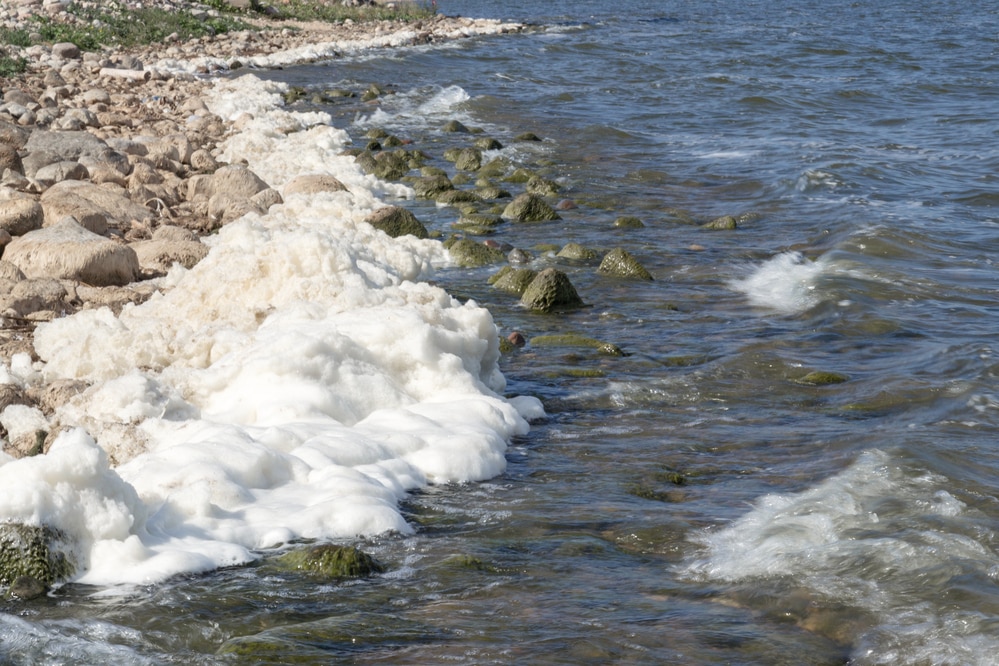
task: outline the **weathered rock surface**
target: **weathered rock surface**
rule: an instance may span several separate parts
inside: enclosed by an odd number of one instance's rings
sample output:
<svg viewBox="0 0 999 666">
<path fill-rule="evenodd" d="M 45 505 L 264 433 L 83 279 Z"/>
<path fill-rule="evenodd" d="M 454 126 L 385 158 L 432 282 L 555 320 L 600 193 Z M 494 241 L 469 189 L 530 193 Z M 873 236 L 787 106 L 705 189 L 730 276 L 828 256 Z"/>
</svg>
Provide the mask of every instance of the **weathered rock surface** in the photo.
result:
<svg viewBox="0 0 999 666">
<path fill-rule="evenodd" d="M 599 273 L 613 277 L 628 278 L 653 281 L 653 276 L 628 252 L 620 248 L 616 248 L 608 253 L 602 260 L 598 269 Z"/>
<path fill-rule="evenodd" d="M 394 238 L 405 235 L 411 235 L 421 239 L 429 236 L 427 229 L 409 210 L 398 206 L 386 206 L 370 213 L 365 221 Z"/>
<path fill-rule="evenodd" d="M 539 273 L 526 288 L 521 298 L 521 303 L 530 309 L 545 313 L 573 309 L 583 306 L 583 302 L 566 274 L 554 268 L 546 268 Z"/>
<path fill-rule="evenodd" d="M 560 219 L 559 215 L 539 196 L 528 193 L 523 193 L 512 200 L 505 208 L 502 214 L 503 218 L 516 222 L 539 222 Z"/>
</svg>

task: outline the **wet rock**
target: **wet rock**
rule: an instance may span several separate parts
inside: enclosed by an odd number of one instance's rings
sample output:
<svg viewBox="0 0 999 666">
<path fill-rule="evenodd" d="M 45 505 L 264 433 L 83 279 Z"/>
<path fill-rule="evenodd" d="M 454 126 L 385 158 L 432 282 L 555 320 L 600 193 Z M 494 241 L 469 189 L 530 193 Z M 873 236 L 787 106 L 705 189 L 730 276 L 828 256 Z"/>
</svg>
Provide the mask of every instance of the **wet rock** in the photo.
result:
<svg viewBox="0 0 999 666">
<path fill-rule="evenodd" d="M 652 275 L 628 252 L 620 248 L 616 248 L 608 253 L 602 260 L 598 269 L 599 273 L 614 277 L 648 280 L 653 280 Z"/>
<path fill-rule="evenodd" d="M 481 137 L 475 140 L 474 145 L 475 148 L 481 151 L 494 150 L 499 150 L 503 148 L 502 144 L 497 139 L 486 137 Z"/>
<path fill-rule="evenodd" d="M 429 234 L 425 226 L 407 209 L 397 206 L 387 206 L 376 210 L 367 216 L 365 221 L 385 233 L 394 238 L 406 235 L 411 235 L 421 239 L 428 238 Z"/>
<path fill-rule="evenodd" d="M 523 295 L 529 285 L 537 276 L 537 272 L 529 268 L 511 269 L 506 271 L 493 282 L 493 287 L 516 295 L 519 297 Z"/>
<path fill-rule="evenodd" d="M 453 205 L 459 203 L 476 203 L 481 202 L 481 198 L 474 192 L 463 190 L 452 189 L 441 192 L 434 198 L 437 203 L 448 205 Z"/>
<path fill-rule="evenodd" d="M 527 182 L 525 186 L 526 191 L 534 195 L 545 197 L 557 195 L 561 188 L 558 184 L 553 181 L 534 174 Z"/>
<path fill-rule="evenodd" d="M 547 268 L 540 272 L 527 287 L 521 297 L 521 303 L 528 308 L 539 312 L 548 313 L 577 308 L 583 306 L 583 302 L 566 274 L 554 268 Z"/>
<path fill-rule="evenodd" d="M 0 584 L 10 585 L 21 576 L 29 576 L 46 586 L 68 578 L 74 574 L 75 568 L 70 552 L 70 544 L 68 538 L 59 531 L 49 527 L 29 525 L 18 523 L 0 523 Z"/>
<path fill-rule="evenodd" d="M 127 284 L 135 280 L 141 270 L 135 253 L 131 248 L 98 235 L 82 227 L 70 216 L 55 225 L 31 232 L 13 240 L 5 249 L 4 259 L 15 265 L 29 278 L 52 277 L 78 281 L 97 286 Z"/>
<path fill-rule="evenodd" d="M 534 194 L 524 193 L 518 196 L 505 207 L 502 217 L 515 222 L 539 222 L 560 219 L 559 215 L 541 198 Z"/>
<path fill-rule="evenodd" d="M 505 260 L 505 254 L 501 251 L 468 239 L 458 239 L 451 243 L 445 244 L 455 264 L 465 267 L 479 267 L 497 263 Z"/>
<path fill-rule="evenodd" d="M 557 334 L 555 335 L 543 335 L 532 338 L 532 346 L 541 347 L 577 347 L 591 349 L 604 355 L 621 357 L 626 355 L 617 345 L 585 336 L 574 334 Z"/>
<path fill-rule="evenodd" d="M 410 157 L 406 150 L 380 153 L 375 157 L 375 163 L 374 167 L 370 172 L 377 177 L 386 180 L 399 180 L 409 172 L 411 168 L 410 163 Z"/>
<path fill-rule="evenodd" d="M 465 171 L 478 171 L 482 165 L 482 155 L 480 150 L 476 148 L 464 148 L 460 150 L 455 159 L 455 166 L 458 170 Z"/>
<path fill-rule="evenodd" d="M 625 228 L 625 229 L 642 228 L 646 226 L 638 217 L 630 216 L 620 216 L 615 219 L 613 226 L 616 228 Z"/>
<path fill-rule="evenodd" d="M 354 547 L 327 544 L 323 545 L 309 546 L 293 550 L 275 559 L 274 563 L 282 568 L 308 573 L 329 580 L 345 578 L 363 577 L 384 572 L 385 567 L 369 555 Z"/>
<path fill-rule="evenodd" d="M 442 131 L 452 133 L 468 133 L 469 129 L 463 124 L 459 121 L 455 120 L 450 120 L 442 127 Z"/>
<path fill-rule="evenodd" d="M 530 170 L 522 167 L 516 169 L 510 174 L 504 178 L 505 181 L 513 183 L 527 183 L 535 174 Z"/>
<path fill-rule="evenodd" d="M 447 176 L 430 176 L 419 178 L 413 182 L 412 186 L 418 198 L 429 199 L 434 199 L 442 192 L 454 189 L 454 185 Z"/>
<path fill-rule="evenodd" d="M 726 215 L 710 221 L 701 227 L 708 230 L 733 230 L 738 227 L 738 223 L 735 217 L 730 215 Z"/>
<path fill-rule="evenodd" d="M 578 262 L 595 262 L 599 256 L 596 251 L 573 242 L 565 245 L 556 255 L 559 259 L 565 259 Z"/>
<path fill-rule="evenodd" d="M 49 588 L 42 582 L 33 576 L 29 575 L 20 575 L 15 578 L 10 585 L 7 593 L 9 598 L 21 601 L 28 601 L 45 595 Z"/>
<path fill-rule="evenodd" d="M 822 386 L 842 383 L 849 380 L 848 376 L 840 373 L 828 371 L 813 371 L 808 373 L 804 376 L 796 380 L 797 383 L 814 386 Z"/>
<path fill-rule="evenodd" d="M 540 142 L 542 139 L 537 135 L 531 132 L 526 132 L 516 136 L 514 140 L 522 142 Z"/>
</svg>

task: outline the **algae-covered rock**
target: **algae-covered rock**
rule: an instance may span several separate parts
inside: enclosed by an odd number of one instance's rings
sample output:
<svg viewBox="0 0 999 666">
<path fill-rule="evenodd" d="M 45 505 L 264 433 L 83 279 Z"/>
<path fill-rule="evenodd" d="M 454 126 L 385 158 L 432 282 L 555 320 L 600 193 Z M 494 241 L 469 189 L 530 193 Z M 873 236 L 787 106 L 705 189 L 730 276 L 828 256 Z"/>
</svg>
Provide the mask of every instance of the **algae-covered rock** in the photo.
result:
<svg viewBox="0 0 999 666">
<path fill-rule="evenodd" d="M 517 183 L 525 183 L 529 181 L 531 177 L 535 175 L 531 170 L 522 167 L 516 169 L 504 179 L 508 182 Z"/>
<path fill-rule="evenodd" d="M 412 184 L 415 193 L 418 198 L 429 199 L 433 199 L 442 192 L 454 189 L 454 185 L 446 175 L 438 175 L 434 176 L 427 176 L 416 179 Z"/>
<path fill-rule="evenodd" d="M 540 272 L 531 282 L 522 294 L 521 303 L 532 310 L 547 313 L 567 309 L 577 308 L 583 306 L 583 302 L 566 274 L 554 268 L 547 268 Z"/>
<path fill-rule="evenodd" d="M 537 272 L 528 268 L 524 268 L 512 269 L 505 272 L 492 284 L 496 288 L 511 293 L 522 296 L 530 284 L 537 276 Z"/>
<path fill-rule="evenodd" d="M 476 148 L 465 148 L 460 150 L 455 159 L 455 167 L 462 171 L 477 171 L 482 165 L 482 154 L 480 150 Z"/>
<path fill-rule="evenodd" d="M 492 215 L 476 213 L 463 214 L 458 221 L 452 224 L 452 228 L 469 233 L 479 235 L 483 235 L 493 233 L 496 227 L 504 222 L 500 217 Z"/>
<path fill-rule="evenodd" d="M 452 259 L 457 265 L 465 267 L 479 267 L 501 262 L 505 260 L 505 256 L 502 251 L 468 239 L 459 239 L 447 246 Z"/>
<path fill-rule="evenodd" d="M 475 140 L 474 145 L 477 149 L 484 151 L 489 150 L 499 150 L 503 148 L 502 144 L 496 139 L 488 137 L 481 137 Z"/>
<path fill-rule="evenodd" d="M 710 230 L 733 230 L 738 227 L 738 223 L 735 217 L 730 215 L 726 215 L 712 220 L 703 225 L 702 228 Z"/>
<path fill-rule="evenodd" d="M 631 216 L 620 216 L 614 220 L 614 228 L 642 228 L 646 225 L 637 217 Z"/>
<path fill-rule="evenodd" d="M 455 120 L 450 120 L 442 127 L 442 131 L 452 133 L 468 133 L 469 129 L 464 124 L 459 121 Z"/>
<path fill-rule="evenodd" d="M 561 188 L 556 182 L 542 177 L 538 175 L 533 175 L 527 182 L 525 186 L 526 192 L 544 197 L 557 195 Z"/>
<path fill-rule="evenodd" d="M 1 523 L 0 528 L 0 585 L 11 585 L 18 577 L 28 576 L 46 586 L 68 578 L 75 572 L 74 559 L 71 554 L 71 544 L 68 538 L 58 530 L 45 526 L 36 526 L 17 523 Z"/>
<path fill-rule="evenodd" d="M 554 334 L 548 335 L 535 336 L 531 342 L 534 347 L 581 347 L 595 350 L 602 354 L 610 356 L 625 356 L 624 352 L 616 345 L 593 338 L 575 334 Z"/>
<path fill-rule="evenodd" d="M 491 178 L 503 176 L 511 166 L 509 160 L 501 157 L 496 157 L 489 162 L 481 166 L 477 173 L 481 177 Z"/>
<path fill-rule="evenodd" d="M 373 226 L 394 238 L 406 235 L 410 235 L 423 239 L 429 236 L 427 229 L 409 210 L 398 206 L 387 206 L 376 210 L 367 216 L 366 221 Z"/>
<path fill-rule="evenodd" d="M 440 192 L 434 198 L 436 202 L 441 204 L 450 205 L 457 203 L 477 203 L 482 200 L 476 193 L 464 190 L 451 189 Z"/>
<path fill-rule="evenodd" d="M 528 193 L 523 193 L 511 201 L 505 208 L 502 215 L 506 219 L 517 222 L 536 222 L 556 220 L 561 218 L 541 197 Z"/>
<path fill-rule="evenodd" d="M 410 156 L 408 151 L 398 151 L 379 153 L 375 159 L 375 168 L 370 172 L 377 177 L 386 180 L 398 180 L 408 173 L 410 169 Z"/>
<path fill-rule="evenodd" d="M 652 275 L 635 259 L 626 251 L 620 248 L 616 248 L 607 254 L 602 261 L 598 269 L 598 273 L 614 277 L 629 278 L 653 281 Z"/>
<path fill-rule="evenodd" d="M 479 187 L 478 192 L 479 197 L 484 200 L 490 200 L 511 198 L 513 196 L 509 191 L 497 186 L 489 185 Z"/>
<path fill-rule="evenodd" d="M 815 386 L 821 386 L 842 383 L 848 381 L 849 377 L 840 373 L 828 371 L 813 371 L 808 373 L 803 377 L 796 379 L 797 383 Z"/>
<path fill-rule="evenodd" d="M 595 261 L 599 256 L 597 252 L 589 248 L 587 248 L 577 243 L 571 242 L 560 249 L 556 256 L 563 259 L 582 262 Z"/>
<path fill-rule="evenodd" d="M 539 136 L 532 132 L 526 132 L 516 136 L 514 139 L 515 141 L 528 142 L 539 142 L 542 140 Z"/>
<path fill-rule="evenodd" d="M 322 544 L 297 548 L 274 559 L 274 563 L 281 568 L 300 571 L 330 579 L 353 577 L 362 577 L 384 572 L 384 567 L 374 558 L 354 547 L 329 544 Z"/>
</svg>

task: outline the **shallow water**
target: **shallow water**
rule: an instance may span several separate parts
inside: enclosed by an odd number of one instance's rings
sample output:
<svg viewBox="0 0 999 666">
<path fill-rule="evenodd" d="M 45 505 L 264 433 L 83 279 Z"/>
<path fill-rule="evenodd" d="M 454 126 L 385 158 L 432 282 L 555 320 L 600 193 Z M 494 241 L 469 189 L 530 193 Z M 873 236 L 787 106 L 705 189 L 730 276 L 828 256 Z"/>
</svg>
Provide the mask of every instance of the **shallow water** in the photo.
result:
<svg viewBox="0 0 999 666">
<path fill-rule="evenodd" d="M 495 268 L 440 270 L 434 279 L 457 297 L 487 305 L 503 332 L 522 330 L 530 342 L 501 361 L 509 395 L 537 395 L 549 415 L 510 445 L 506 473 L 483 483 L 434 486 L 410 495 L 402 510 L 416 534 L 361 540 L 390 572 L 368 580 L 333 584 L 268 569 L 264 562 L 121 592 L 71 584 L 27 605 L 7 603 L 0 618 L 2 660 L 18 664 L 115 660 L 119 663 L 665 663 L 854 664 L 993 663 L 999 619 L 997 391 L 994 339 L 999 303 L 992 253 L 996 245 L 999 13 L 986 2 L 949 6 L 885 1 L 849 6 L 809 3 L 630 2 L 620 5 L 590 2 L 441 2 L 443 12 L 529 21 L 538 27 L 522 34 L 380 53 L 263 74 L 295 85 L 362 90 L 374 82 L 396 92 L 376 105 L 348 101 L 326 108 L 359 144 L 370 127 L 384 127 L 439 159 L 445 148 L 469 141 L 439 129 L 456 118 L 505 143 L 501 154 L 557 180 L 576 207 L 551 224 L 502 225 L 492 238 L 534 251 L 536 266 L 559 265 L 590 307 L 560 317 L 530 314 L 485 282 Z M 603 251 L 623 246 L 655 275 L 649 283 L 601 278 L 591 266 L 564 264 L 536 247 L 573 241 Z M 627 356 L 607 356 L 589 348 L 534 346 L 532 337 L 569 331 L 617 344 Z M 448 234 L 457 211 L 410 200 L 406 204 L 432 229 Z M 735 231 L 707 231 L 701 224 L 721 215 L 745 216 Z M 840 373 L 846 382 L 816 385 L 804 379 L 812 370 Z M 642 229 L 617 229 L 612 222 L 625 214 L 643 219 Z M 545 138 L 541 144 L 515 143 L 513 137 L 528 130 Z"/>
</svg>

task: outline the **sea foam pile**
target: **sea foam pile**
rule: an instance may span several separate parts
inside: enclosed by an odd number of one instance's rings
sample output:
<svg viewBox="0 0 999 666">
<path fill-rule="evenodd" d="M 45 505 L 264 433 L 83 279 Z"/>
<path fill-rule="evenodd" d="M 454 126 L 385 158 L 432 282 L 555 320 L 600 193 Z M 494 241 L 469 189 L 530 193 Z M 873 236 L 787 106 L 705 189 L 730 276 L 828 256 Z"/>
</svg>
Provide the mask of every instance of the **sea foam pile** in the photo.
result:
<svg viewBox="0 0 999 666">
<path fill-rule="evenodd" d="M 179 572 L 200 571 L 250 561 L 262 550 L 302 538 L 331 539 L 411 530 L 396 506 L 407 491 L 432 483 L 484 480 L 504 471 L 506 442 L 544 412 L 536 399 L 503 399 L 497 329 L 488 311 L 472 302 L 462 304 L 422 279 L 448 260 L 439 242 L 405 237 L 393 240 L 362 221 L 387 196 L 406 196 L 409 191 L 362 174 L 350 159 L 338 155 L 349 138 L 322 114 L 293 114 L 281 108 L 281 85 L 248 76 L 216 83 L 208 105 L 223 118 L 239 121 L 242 131 L 224 145 L 224 160 L 243 161 L 278 190 L 297 174 L 334 174 L 350 191 L 290 196 L 264 216 L 250 215 L 225 226 L 210 242 L 210 254 L 189 271 L 177 266 L 163 280 L 163 292 L 141 305 L 126 307 L 118 317 L 106 309 L 85 311 L 37 327 L 38 364 L 19 357 L 0 374 L 22 384 L 85 380 L 89 387 L 61 408 L 46 427 L 68 427 L 44 456 L 0 461 L 0 520 L 45 524 L 63 531 L 76 542 L 84 583 L 151 582 Z M 22 408 L 7 429 L 39 427 L 40 411 Z"/>
</svg>

